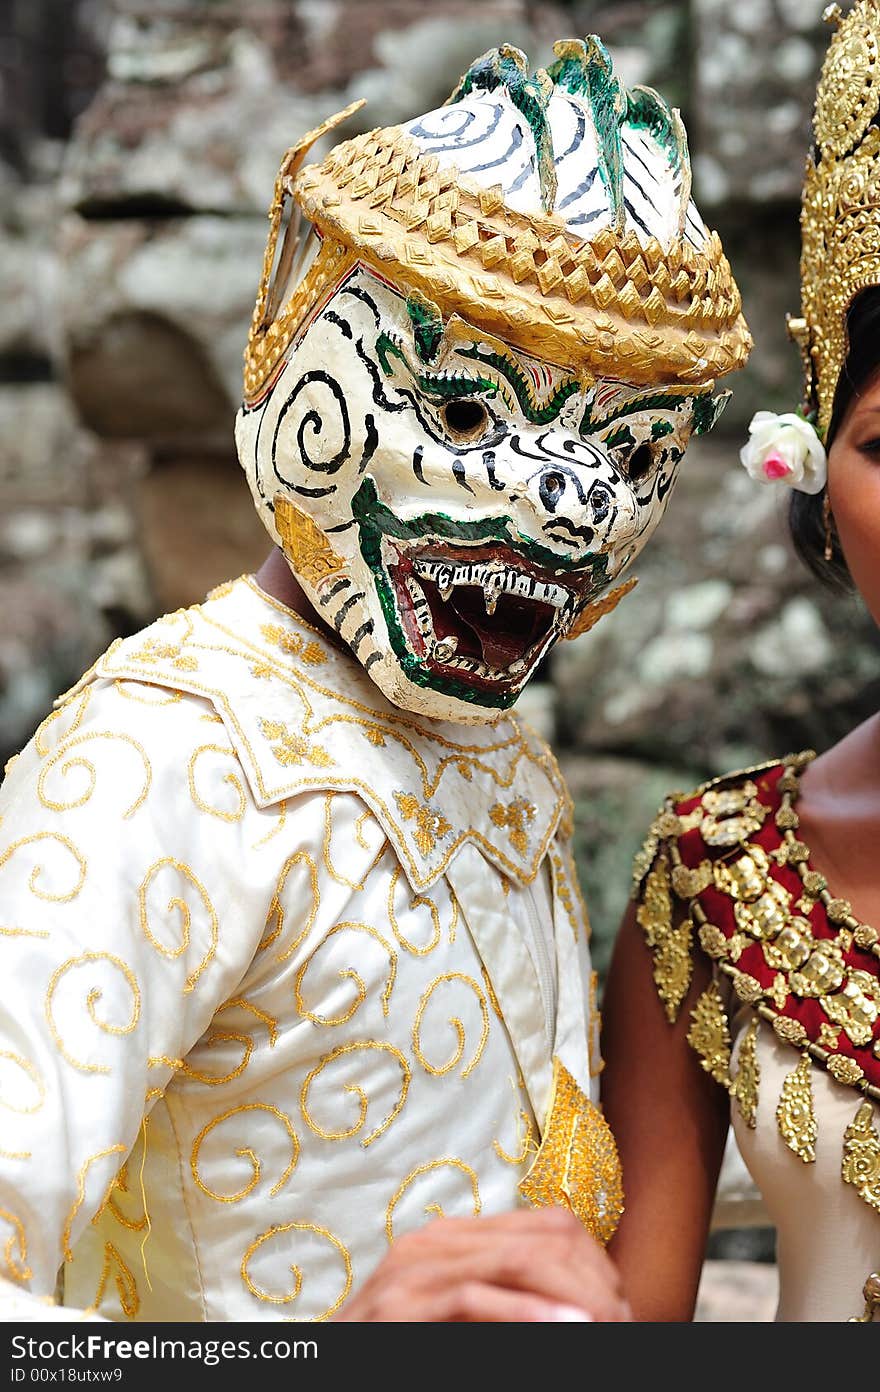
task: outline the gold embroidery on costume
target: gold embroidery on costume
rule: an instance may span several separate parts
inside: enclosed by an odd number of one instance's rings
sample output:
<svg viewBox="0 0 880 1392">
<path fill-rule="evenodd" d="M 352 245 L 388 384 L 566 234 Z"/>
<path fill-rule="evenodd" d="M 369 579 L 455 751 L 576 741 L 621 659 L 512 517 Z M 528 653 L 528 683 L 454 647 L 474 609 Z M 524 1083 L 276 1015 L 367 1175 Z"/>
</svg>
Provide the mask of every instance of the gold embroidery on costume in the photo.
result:
<svg viewBox="0 0 880 1392">
<path fill-rule="evenodd" d="M 288 960 L 308 935 L 316 919 L 320 905 L 320 896 L 317 866 L 307 851 L 297 850 L 284 863 L 268 910 L 264 933 L 256 951 L 265 950 L 280 937 L 284 928 L 285 912 L 281 899 L 290 873 L 294 866 L 303 865 L 308 869 L 311 900 L 305 924 L 293 941 L 276 959 L 279 963 Z"/>
<path fill-rule="evenodd" d="M 15 853 L 25 846 L 41 842 L 53 842 L 63 846 L 76 862 L 78 869 L 78 876 L 72 889 L 54 891 L 41 888 L 38 882 L 46 873 L 46 865 L 40 864 L 34 866 L 28 880 L 28 886 L 32 894 L 45 902 L 64 903 L 69 902 L 76 898 L 83 886 L 87 871 L 85 859 L 67 837 L 53 832 L 38 832 L 15 841 L 0 854 L 0 872 L 10 862 Z"/>
<path fill-rule="evenodd" d="M 739 1051 L 737 1073 L 730 1087 L 731 1097 L 735 1099 L 744 1122 L 751 1129 L 756 1128 L 760 1075 L 760 1068 L 757 1056 L 757 1043 L 758 1021 L 755 1016 L 749 1025 Z"/>
<path fill-rule="evenodd" d="M 98 731 L 66 738 L 42 769 L 37 782 L 37 795 L 42 805 L 50 810 L 57 811 L 73 810 L 83 806 L 92 798 L 98 777 L 94 764 L 82 756 L 67 757 L 73 748 L 100 740 L 118 741 L 135 749 L 142 760 L 145 777 L 144 782 L 133 802 L 122 814 L 127 819 L 143 804 L 150 790 L 152 779 L 151 766 L 145 750 L 136 740 L 125 734 L 106 731 Z M 46 793 L 45 784 L 57 768 L 65 780 L 73 770 L 85 771 L 87 782 L 84 788 L 69 795 L 66 800 L 51 797 Z"/>
<path fill-rule="evenodd" d="M 148 941 L 165 959 L 175 960 L 183 955 L 189 948 L 193 909 L 179 894 L 170 896 L 164 911 L 169 916 L 174 910 L 180 914 L 180 942 L 175 946 L 167 946 L 155 936 L 150 927 L 151 894 L 155 889 L 155 896 L 161 898 L 162 894 L 154 885 L 160 875 L 167 880 L 170 873 L 195 890 L 210 927 L 210 944 L 196 968 L 188 973 L 183 989 L 184 994 L 192 992 L 200 975 L 213 958 L 216 950 L 218 931 L 217 917 L 207 891 L 188 865 L 171 857 L 165 857 L 151 866 L 138 889 L 138 904 L 140 925 Z M 152 904 L 153 914 L 158 917 L 158 906 Z"/>
<path fill-rule="evenodd" d="M 36 1091 L 37 1095 L 36 1101 L 27 1104 L 18 1099 L 12 1101 L 8 1095 L 10 1089 L 14 1097 L 17 1090 L 14 1085 L 10 1088 L 8 1077 L 0 1095 L 0 1106 L 17 1114 L 28 1115 L 37 1112 L 42 1106 L 46 1096 L 46 1085 L 36 1066 L 23 1057 L 11 1051 L 0 1051 L 0 1060 L 8 1060 L 22 1072 Z"/>
<path fill-rule="evenodd" d="M 874 1124 L 874 1111 L 870 1102 L 865 1101 L 860 1106 L 853 1121 L 845 1131 L 842 1170 L 842 1179 L 854 1187 L 861 1198 L 880 1213 L 880 1137 Z"/>
<path fill-rule="evenodd" d="M 606 1244 L 614 1234 L 624 1207 L 621 1168 L 613 1135 L 599 1108 L 589 1100 L 560 1060 L 554 1057 L 553 1085 L 543 1137 L 534 1162 L 518 1187 L 523 1197 L 536 1208 L 556 1204 L 572 1211 L 592 1235 Z"/>
<path fill-rule="evenodd" d="M 233 791 L 235 799 L 234 806 L 229 808 L 214 805 L 200 794 L 196 786 L 196 765 L 200 757 L 206 753 L 214 753 L 229 757 L 234 765 L 238 766 L 238 760 L 234 750 L 229 746 L 208 744 L 198 747 L 191 755 L 188 766 L 188 782 L 193 801 L 200 810 L 229 823 L 236 823 L 242 820 L 247 806 L 247 799 L 241 779 L 233 772 L 228 772 L 222 776 L 222 782 L 230 787 Z"/>
<path fill-rule="evenodd" d="M 692 1047 L 700 1057 L 702 1068 L 724 1087 L 729 1086 L 730 1074 L 731 1043 L 726 1014 L 717 984 L 713 981 L 700 996 L 692 1012 L 691 1023 L 687 1038 Z"/>
<path fill-rule="evenodd" d="M 798 1066 L 784 1081 L 776 1113 L 780 1133 L 787 1146 L 805 1163 L 815 1162 L 815 1146 L 817 1127 L 812 1095 L 810 1055 L 804 1052 Z"/>
<path fill-rule="evenodd" d="M 473 1169 L 457 1158 L 446 1158 L 424 1163 L 413 1169 L 406 1177 L 395 1192 L 387 1207 L 385 1228 L 388 1244 L 392 1244 L 395 1238 L 393 1225 L 394 1213 L 403 1196 L 414 1182 L 421 1176 L 447 1167 L 459 1170 L 466 1176 L 470 1183 L 472 1199 L 472 1212 L 475 1217 L 480 1214 L 482 1206 L 477 1177 Z M 427 1217 L 445 1217 L 445 1211 L 438 1202 L 426 1204 L 423 1211 Z"/>
<path fill-rule="evenodd" d="M 458 972 L 441 975 L 435 979 L 424 992 L 420 1000 L 413 1027 L 413 1045 L 415 1057 L 426 1071 L 434 1076 L 442 1076 L 456 1068 L 464 1056 L 466 1045 L 466 1029 L 460 1018 L 451 1015 L 448 1022 L 456 1034 L 457 1044 L 450 1058 L 443 1065 L 433 1065 L 425 1058 L 421 1044 L 421 1029 L 423 1016 L 436 989 L 446 982 L 460 981 L 473 990 L 479 1003 L 482 1021 L 481 1036 L 472 1059 L 462 1071 L 462 1078 L 466 1077 L 473 1071 L 483 1054 L 489 1034 L 489 1013 L 485 997 L 478 984 L 470 977 Z"/>
<path fill-rule="evenodd" d="M 276 1196 L 287 1182 L 296 1166 L 299 1157 L 300 1143 L 289 1118 L 277 1108 L 267 1103 L 255 1102 L 232 1107 L 205 1125 L 196 1137 L 191 1150 L 191 1171 L 195 1182 L 201 1191 L 214 1200 L 224 1203 L 235 1203 L 246 1197 L 258 1186 L 262 1173 L 262 1164 L 250 1145 L 238 1146 L 234 1153 L 250 1164 L 252 1173 L 250 1181 L 234 1193 L 220 1193 L 200 1175 L 199 1168 L 202 1147 L 207 1137 L 231 1117 L 241 1117 L 247 1113 L 264 1112 L 279 1119 L 291 1143 L 291 1159 L 280 1178 L 269 1191 L 270 1196 Z M 245 1129 L 245 1135 L 253 1134 Z"/>
<path fill-rule="evenodd" d="M 328 942 L 338 933 L 364 933 L 376 941 L 388 956 L 390 967 L 389 974 L 380 998 L 383 1016 L 388 1017 L 389 1005 L 397 973 L 397 954 L 377 930 L 365 923 L 346 921 L 334 926 L 303 963 L 296 975 L 294 990 L 296 1006 L 300 1015 L 316 1024 L 331 1026 L 341 1025 L 350 1020 L 367 997 L 367 988 L 362 978 L 353 966 L 339 968 L 337 975 L 341 978 L 350 980 L 355 984 L 356 998 L 346 1011 L 335 1016 L 323 1015 L 308 1008 L 303 997 L 303 986 L 304 978 L 315 958 L 324 951 Z M 357 955 L 352 948 L 353 956 Z"/>
<path fill-rule="evenodd" d="M 389 1054 L 398 1062 L 402 1074 L 399 1097 L 383 1122 L 359 1143 L 366 1148 L 390 1127 L 405 1103 L 412 1074 L 410 1066 L 401 1051 L 391 1044 L 383 1041 L 360 1041 L 339 1046 L 324 1056 L 318 1064 L 307 1075 L 302 1085 L 300 1096 L 301 1109 L 307 1125 L 316 1135 L 326 1140 L 343 1140 L 355 1136 L 363 1127 L 366 1120 L 370 1100 L 362 1087 L 356 1082 L 341 1083 L 342 1091 L 357 1099 L 359 1114 L 355 1124 L 334 1129 L 322 1127 L 313 1117 L 310 1096 L 313 1083 L 340 1059 L 364 1051 L 375 1051 Z M 324 1079 L 325 1086 L 329 1086 L 328 1080 Z"/>
<path fill-rule="evenodd" d="M 297 766 L 305 763 L 324 768 L 334 765 L 336 761 L 325 748 L 316 744 L 310 744 L 304 736 L 290 731 L 287 725 L 282 722 L 263 720 L 259 723 L 266 740 L 278 742 L 272 745 L 272 751 L 279 763 L 285 766 Z"/>
<path fill-rule="evenodd" d="M 267 640 L 277 645 L 284 653 L 296 657 L 310 665 L 322 665 L 327 662 L 327 655 L 323 648 L 312 639 L 307 639 L 300 634 L 291 632 L 276 624 L 264 624 L 260 626 L 260 631 Z"/>
<path fill-rule="evenodd" d="M 62 981 L 71 994 L 73 989 L 68 973 L 74 972 L 88 964 L 107 963 L 122 975 L 131 993 L 130 1016 L 124 1023 L 115 1024 L 99 1018 L 96 1007 L 104 995 L 99 985 L 92 984 L 85 999 L 87 1012 L 94 1025 L 105 1034 L 119 1036 L 130 1034 L 136 1027 L 140 1014 L 141 997 L 136 977 L 126 963 L 111 954 L 87 952 L 78 957 L 69 959 L 56 969 L 50 978 L 45 997 L 45 1014 L 52 1037 L 59 1051 L 67 1062 L 78 1071 L 89 1073 L 110 1073 L 110 1066 L 79 1060 L 65 1045 L 55 1019 L 56 1000 Z"/>
<path fill-rule="evenodd" d="M 130 1319 L 136 1318 L 140 1308 L 140 1301 L 134 1276 L 113 1243 L 107 1242 L 104 1247 L 103 1263 L 99 1283 L 91 1305 L 85 1310 L 86 1315 L 97 1313 L 104 1298 L 111 1268 L 115 1268 L 114 1280 L 122 1312 Z"/>
<path fill-rule="evenodd" d="M 437 841 L 444 838 L 452 829 L 451 823 L 442 815 L 419 803 L 417 798 L 410 794 L 395 792 L 394 796 L 404 821 L 416 820 L 416 828 L 413 839 L 423 856 L 427 856 L 434 848 Z"/>
<path fill-rule="evenodd" d="M 316 1322 L 321 1322 L 330 1318 L 340 1307 L 347 1297 L 352 1285 L 353 1275 L 350 1255 L 341 1241 L 325 1228 L 313 1224 L 294 1222 L 272 1227 L 258 1237 L 245 1252 L 240 1269 L 243 1282 L 252 1295 L 262 1301 L 278 1305 L 289 1305 L 299 1296 L 303 1282 L 302 1271 L 298 1265 L 287 1263 L 294 1282 L 292 1291 L 279 1294 L 270 1292 L 256 1282 L 250 1272 L 250 1267 L 263 1245 L 282 1235 L 294 1232 L 311 1233 L 328 1241 L 336 1250 L 342 1259 L 345 1274 L 342 1290 L 334 1302 L 318 1315 L 311 1317 Z"/>
<path fill-rule="evenodd" d="M 364 889 L 367 880 L 384 852 L 388 840 L 382 835 L 373 859 L 360 880 L 356 882 L 350 879 L 335 867 L 331 857 L 332 826 L 333 808 L 335 799 L 333 794 L 328 794 L 324 800 L 324 825 L 323 858 L 325 867 L 332 879 L 357 893 Z M 355 828 L 355 839 L 364 850 L 368 851 L 372 848 L 363 838 L 363 825 L 365 820 L 371 821 L 378 827 L 370 811 L 366 810 L 357 820 Z"/>
<path fill-rule="evenodd" d="M 427 943 L 420 946 L 408 940 L 404 935 L 398 923 L 395 907 L 395 902 L 398 886 L 401 881 L 401 868 L 396 865 L 389 880 L 388 907 L 389 921 L 395 936 L 400 945 L 416 956 L 426 956 L 438 946 L 442 935 L 439 912 L 434 902 L 429 896 L 417 895 L 411 897 L 409 907 L 411 913 L 421 906 L 428 909 L 432 926 L 431 936 Z M 455 913 L 454 900 L 451 907 Z"/>
<path fill-rule="evenodd" d="M 24 1226 L 18 1218 L 8 1210 L 0 1207 L 0 1220 L 5 1221 L 12 1226 L 13 1232 L 7 1239 L 3 1248 L 3 1274 L 9 1279 L 17 1283 L 24 1283 L 31 1279 L 33 1272 L 27 1264 L 27 1244 Z"/>
<path fill-rule="evenodd" d="M 506 806 L 499 802 L 493 805 L 489 810 L 490 819 L 495 826 L 507 830 L 510 842 L 519 853 L 525 855 L 528 845 L 528 832 L 525 827 L 534 819 L 537 808 L 525 798 L 517 798 Z"/>
<path fill-rule="evenodd" d="M 121 1225 L 130 1231 L 141 1232 L 148 1228 L 149 1220 L 146 1210 L 136 1218 L 132 1218 L 125 1214 L 120 1206 L 120 1198 L 129 1196 L 129 1179 L 128 1166 L 132 1156 L 121 1165 L 107 1197 L 107 1208 Z M 96 1225 L 103 1213 L 103 1209 L 97 1212 L 92 1219 L 92 1224 Z M 100 1295 L 96 1300 L 96 1304 L 100 1302 Z"/>
<path fill-rule="evenodd" d="M 71 1232 L 75 1217 L 85 1199 L 85 1189 L 86 1175 L 91 1165 L 109 1156 L 117 1154 L 125 1154 L 126 1149 L 125 1145 L 118 1143 L 94 1154 L 87 1159 L 81 1167 L 77 1175 L 77 1196 L 67 1216 L 62 1235 L 62 1249 L 66 1262 L 73 1261 L 73 1254 L 70 1245 Z M 101 1208 L 106 1204 L 109 1194 L 116 1183 L 117 1173 L 114 1169 L 101 1202 L 97 1207 Z"/>
</svg>

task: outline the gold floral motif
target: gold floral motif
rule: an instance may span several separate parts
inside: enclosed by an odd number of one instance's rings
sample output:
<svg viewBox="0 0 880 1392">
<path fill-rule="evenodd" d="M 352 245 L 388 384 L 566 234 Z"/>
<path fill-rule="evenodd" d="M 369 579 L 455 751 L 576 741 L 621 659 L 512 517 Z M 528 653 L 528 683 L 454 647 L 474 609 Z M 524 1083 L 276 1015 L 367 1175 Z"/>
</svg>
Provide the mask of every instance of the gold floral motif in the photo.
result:
<svg viewBox="0 0 880 1392">
<path fill-rule="evenodd" d="M 852 907 L 849 901 L 843 898 L 830 898 L 825 902 L 826 913 L 830 921 L 834 923 L 845 923 L 848 919 L 852 917 Z"/>
<path fill-rule="evenodd" d="M 478 1216 L 482 1207 L 477 1177 L 472 1168 L 457 1158 L 445 1158 L 424 1163 L 414 1168 L 399 1185 L 387 1207 L 385 1229 L 387 1239 L 390 1245 L 395 1240 L 394 1225 L 394 1214 L 403 1196 L 412 1185 L 423 1175 L 447 1168 L 457 1170 L 464 1174 L 469 1181 L 471 1193 L 472 1212 L 474 1216 Z M 425 1205 L 424 1212 L 427 1217 L 444 1217 L 444 1208 L 436 1201 Z"/>
<path fill-rule="evenodd" d="M 719 891 L 735 900 L 750 903 L 760 899 L 768 889 L 769 857 L 760 846 L 750 846 L 749 850 L 731 863 L 716 861 L 711 866 L 714 882 Z"/>
<path fill-rule="evenodd" d="M 527 824 L 533 821 L 537 810 L 534 804 L 524 798 L 517 798 L 506 806 L 500 802 L 493 805 L 489 810 L 490 821 L 501 829 L 507 829 L 510 842 L 519 853 L 524 855 L 528 847 L 528 837 Z"/>
<path fill-rule="evenodd" d="M 194 1181 L 200 1190 L 209 1197 L 221 1203 L 235 1203 L 247 1197 L 258 1185 L 262 1172 L 261 1162 L 251 1147 L 247 1145 L 238 1146 L 234 1153 L 251 1165 L 252 1174 L 249 1182 L 233 1193 L 220 1192 L 203 1178 L 199 1170 L 202 1146 L 208 1137 L 232 1117 L 242 1117 L 248 1113 L 264 1113 L 279 1120 L 291 1143 L 291 1159 L 278 1180 L 269 1191 L 270 1196 L 276 1196 L 285 1185 L 296 1167 L 300 1150 L 300 1143 L 289 1118 L 277 1108 L 265 1102 L 252 1102 L 230 1108 L 206 1124 L 196 1137 L 192 1147 L 190 1165 Z M 245 1125 L 242 1135 L 249 1136 L 255 1133 Z"/>
<path fill-rule="evenodd" d="M 731 1097 L 735 1099 L 741 1115 L 746 1125 L 753 1130 L 756 1126 L 760 1076 L 760 1067 L 757 1055 L 757 1044 L 758 1022 L 757 1017 L 753 1017 L 746 1032 L 739 1050 L 737 1064 L 737 1072 L 730 1088 Z"/>
<path fill-rule="evenodd" d="M 838 994 L 821 998 L 820 1004 L 832 1021 L 842 1027 L 855 1046 L 865 1046 L 872 1040 L 875 1025 L 880 1014 L 880 984 L 871 974 L 854 969 Z"/>
<path fill-rule="evenodd" d="M 773 969 L 780 969 L 789 973 L 796 971 L 808 962 L 815 945 L 810 922 L 806 918 L 792 917 L 781 930 L 773 941 L 764 943 L 763 951 L 766 962 Z"/>
<path fill-rule="evenodd" d="M 787 1146 L 805 1163 L 813 1163 L 815 1159 L 815 1144 L 817 1133 L 817 1126 L 812 1093 L 810 1054 L 805 1052 L 794 1071 L 784 1080 L 776 1114 L 778 1129 Z"/>
<path fill-rule="evenodd" d="M 696 897 L 713 882 L 713 867 L 711 862 L 703 861 L 699 866 L 691 868 L 679 863 L 674 866 L 671 879 L 672 887 L 679 898 L 686 899 L 691 899 Z"/>
<path fill-rule="evenodd" d="M 864 1076 L 864 1072 L 858 1063 L 850 1057 L 842 1055 L 833 1055 L 827 1059 L 826 1064 L 827 1070 L 835 1080 L 845 1086 L 855 1086 Z"/>
<path fill-rule="evenodd" d="M 413 839 L 422 855 L 427 856 L 434 848 L 437 841 L 443 839 L 452 829 L 451 823 L 441 814 L 436 812 L 426 805 L 422 805 L 414 795 L 396 791 L 394 796 L 404 821 L 415 820 L 416 826 Z"/>
<path fill-rule="evenodd" d="M 791 894 L 777 881 L 773 880 L 768 883 L 765 892 L 752 903 L 738 902 L 734 904 L 734 913 L 737 925 L 740 929 L 760 941 L 775 937 L 787 923 L 791 909 Z"/>
<path fill-rule="evenodd" d="M 840 949 L 834 940 L 822 939 L 814 942 L 809 957 L 802 967 L 790 973 L 789 982 L 791 990 L 801 997 L 817 999 L 837 990 L 845 978 L 846 969 Z"/>
<path fill-rule="evenodd" d="M 726 1015 L 718 986 L 713 980 L 701 995 L 693 1010 L 687 1038 L 690 1045 L 700 1057 L 702 1068 L 722 1086 L 728 1087 L 730 1083 L 731 1042 Z"/>
<path fill-rule="evenodd" d="M 806 1029 L 800 1021 L 787 1016 L 775 1016 L 772 1021 L 773 1030 L 783 1042 L 799 1047 L 806 1043 L 807 1039 Z"/>
<path fill-rule="evenodd" d="M 764 989 L 758 979 L 747 973 L 740 971 L 734 976 L 734 990 L 739 999 L 749 1004 L 755 1004 L 764 996 Z"/>
<path fill-rule="evenodd" d="M 821 1024 L 817 1042 L 819 1046 L 829 1051 L 834 1052 L 838 1049 L 839 1045 L 840 1028 L 836 1028 L 826 1021 Z"/>
<path fill-rule="evenodd" d="M 264 624 L 259 627 L 262 634 L 268 641 L 277 645 L 283 653 L 297 657 L 309 665 L 318 666 L 325 664 L 328 659 L 325 650 L 314 640 L 276 624 Z"/>
<path fill-rule="evenodd" d="M 337 934 L 362 933 L 375 940 L 390 960 L 388 977 L 380 997 L 383 1015 L 387 1018 L 390 1008 L 389 1004 L 396 978 L 397 966 L 397 954 L 375 928 L 365 923 L 346 921 L 337 924 L 328 932 L 298 970 L 294 985 L 294 996 L 297 1009 L 302 1017 L 320 1025 L 337 1026 L 345 1023 L 351 1019 L 366 999 L 367 987 L 354 966 L 340 968 L 337 974 L 343 980 L 351 980 L 355 986 L 355 999 L 347 1008 L 333 1017 L 308 1008 L 304 999 L 304 980 L 316 957 L 324 952 L 327 945 Z M 319 988 L 318 993 L 320 999 L 326 998 L 326 989 Z M 357 958 L 360 954 L 352 948 L 352 956 Z"/>
<path fill-rule="evenodd" d="M 288 1267 L 293 1277 L 293 1289 L 279 1294 L 268 1290 L 254 1280 L 250 1269 L 254 1259 L 267 1242 L 272 1242 L 280 1236 L 294 1232 L 311 1233 L 329 1242 L 341 1257 L 345 1274 L 341 1291 L 335 1300 L 319 1314 L 311 1317 L 314 1322 L 321 1322 L 330 1318 L 341 1306 L 349 1294 L 353 1280 L 351 1258 L 343 1243 L 327 1229 L 313 1224 L 293 1222 L 271 1227 L 257 1238 L 248 1248 L 243 1257 L 240 1270 L 243 1282 L 250 1293 L 262 1301 L 277 1305 L 287 1305 L 293 1303 L 299 1295 L 303 1284 L 302 1270 L 298 1265 L 290 1263 Z"/>
<path fill-rule="evenodd" d="M 845 1131 L 842 1170 L 842 1180 L 854 1187 L 861 1198 L 880 1213 L 880 1137 L 874 1124 L 874 1111 L 870 1102 L 865 1101 L 860 1106 L 853 1121 Z"/>
<path fill-rule="evenodd" d="M 690 985 L 693 967 L 691 948 L 693 924 L 689 918 L 673 926 L 668 862 L 665 856 L 660 856 L 647 879 L 636 917 L 653 955 L 653 973 L 658 992 L 669 1021 L 674 1022 Z"/>
<path fill-rule="evenodd" d="M 437 988 L 446 982 L 460 981 L 474 992 L 480 1007 L 482 1023 L 480 1038 L 472 1058 L 462 1071 L 461 1075 L 463 1079 L 473 1071 L 483 1054 L 489 1034 L 489 1012 L 485 997 L 476 981 L 461 973 L 447 973 L 437 977 L 422 994 L 413 1025 L 413 1046 L 415 1056 L 424 1069 L 433 1076 L 442 1076 L 456 1068 L 464 1056 L 466 1044 L 466 1029 L 460 1018 L 452 1015 L 448 1022 L 456 1034 L 456 1047 L 447 1061 L 440 1065 L 433 1065 L 425 1057 L 421 1043 L 421 1029 L 423 1016 Z"/>
<path fill-rule="evenodd" d="M 785 1009 L 789 996 L 788 983 L 786 977 L 780 972 L 777 971 L 769 988 L 767 988 L 767 993 L 772 1000 L 777 1009 L 781 1012 Z"/>
<path fill-rule="evenodd" d="M 389 1054 L 395 1059 L 401 1070 L 400 1094 L 387 1116 L 359 1143 L 366 1148 L 388 1129 L 400 1112 L 406 1100 L 412 1074 L 410 1066 L 402 1052 L 391 1044 L 383 1041 L 360 1041 L 341 1045 L 322 1057 L 318 1064 L 308 1073 L 301 1088 L 300 1103 L 304 1119 L 314 1134 L 325 1140 L 342 1140 L 355 1136 L 363 1129 L 369 1106 L 369 1099 L 362 1086 L 353 1082 L 341 1084 L 345 1093 L 357 1100 L 359 1116 L 353 1124 L 336 1129 L 323 1128 L 313 1117 L 310 1096 L 313 1083 L 340 1059 L 358 1053 L 373 1051 Z"/>
<path fill-rule="evenodd" d="M 757 785 L 749 778 L 738 786 L 729 788 L 711 788 L 703 793 L 701 800 L 704 809 L 712 818 L 724 818 L 744 813 L 750 813 L 758 794 Z"/>
<path fill-rule="evenodd" d="M 522 1196 L 536 1208 L 556 1204 L 572 1211 L 592 1235 L 607 1244 L 616 1229 L 624 1208 L 621 1166 L 613 1136 L 601 1110 L 587 1098 L 560 1060 L 555 1057 L 551 1097 L 541 1145 L 530 1169 L 518 1186 Z"/>
<path fill-rule="evenodd" d="M 700 927 L 698 935 L 701 946 L 708 956 L 714 959 L 722 959 L 728 956 L 729 943 L 723 932 L 716 926 L 706 922 Z"/>
<path fill-rule="evenodd" d="M 287 725 L 279 721 L 261 720 L 260 727 L 267 740 L 277 742 L 272 745 L 272 751 L 279 763 L 286 767 L 307 764 L 323 768 L 332 766 L 337 762 L 324 747 L 316 744 L 311 744 L 303 735 L 290 731 Z"/>
</svg>

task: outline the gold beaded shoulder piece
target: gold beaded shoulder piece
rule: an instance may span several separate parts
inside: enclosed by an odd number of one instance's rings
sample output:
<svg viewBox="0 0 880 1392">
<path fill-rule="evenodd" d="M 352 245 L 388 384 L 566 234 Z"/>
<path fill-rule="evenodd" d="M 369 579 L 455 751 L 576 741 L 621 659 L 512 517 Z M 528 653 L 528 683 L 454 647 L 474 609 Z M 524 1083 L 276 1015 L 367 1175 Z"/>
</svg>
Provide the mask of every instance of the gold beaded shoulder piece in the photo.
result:
<svg viewBox="0 0 880 1392">
<path fill-rule="evenodd" d="M 634 869 L 637 920 L 652 954 L 656 988 L 670 1023 L 676 1021 L 693 979 L 693 952 L 700 949 L 713 962 L 713 979 L 692 1010 L 688 1040 L 711 1076 L 729 1091 L 747 1125 L 756 1126 L 760 1075 L 756 1046 L 759 1021 L 767 1022 L 781 1041 L 798 1050 L 800 1059 L 785 1081 L 775 1110 L 778 1129 L 787 1146 L 806 1163 L 814 1161 L 817 1126 L 811 1083 L 813 1067 L 823 1067 L 836 1082 L 859 1091 L 863 1099 L 843 1138 L 842 1177 L 880 1213 L 880 1142 L 872 1102 L 880 1099 L 880 934 L 856 918 L 849 902 L 834 895 L 798 833 L 797 799 L 800 773 L 815 755 L 810 751 L 706 784 L 687 797 L 671 796 L 660 810 Z M 726 1001 L 749 1006 L 755 1015 L 741 1043 L 735 1075 L 731 1069 L 731 1040 Z"/>
</svg>

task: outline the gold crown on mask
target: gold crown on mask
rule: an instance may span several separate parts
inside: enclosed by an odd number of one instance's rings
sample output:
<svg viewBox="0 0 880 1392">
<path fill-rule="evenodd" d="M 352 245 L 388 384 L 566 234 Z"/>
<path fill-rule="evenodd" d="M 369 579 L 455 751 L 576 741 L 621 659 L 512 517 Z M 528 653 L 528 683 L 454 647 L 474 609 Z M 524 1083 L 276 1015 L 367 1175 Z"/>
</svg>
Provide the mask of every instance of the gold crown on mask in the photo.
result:
<svg viewBox="0 0 880 1392">
<path fill-rule="evenodd" d="M 271 207 L 269 242 L 245 360 L 245 398 L 252 402 L 262 395 L 290 344 L 350 268 L 360 261 L 398 285 L 426 296 L 446 315 L 456 313 L 515 346 L 593 381 L 599 375 L 619 377 L 634 384 L 675 383 L 708 389 L 716 377 L 743 366 L 752 347 L 737 288 L 717 234 L 713 233 L 699 252 L 682 235 L 690 188 L 685 135 L 678 114 L 666 112 L 679 145 L 682 168 L 681 227 L 667 248 L 653 236 L 643 243 L 617 219 L 587 242 L 568 229 L 559 214 L 517 212 L 505 203 L 501 187 L 484 188 L 426 153 L 399 127 L 372 130 L 336 146 L 322 163 L 301 167 L 310 145 L 363 104 L 357 103 L 304 137 L 284 158 Z M 290 197 L 322 235 L 322 246 L 302 279 L 281 304 L 271 292 L 279 238 L 286 205 Z M 565 41 L 554 46 L 559 63 L 595 64 L 597 57 L 591 41 Z M 506 46 L 498 51 L 506 62 L 524 63 L 524 56 Z M 534 79 L 552 87 L 548 74 L 539 69 Z"/>
<path fill-rule="evenodd" d="M 835 392 L 848 350 L 846 315 L 859 291 L 880 284 L 880 129 L 874 124 L 880 108 L 880 0 L 859 0 L 844 18 L 838 4 L 828 6 L 823 17 L 837 26 L 828 49 L 817 89 L 813 124 L 816 148 L 808 158 L 801 213 L 801 274 L 802 318 L 789 318 L 789 332 L 801 349 L 805 376 L 805 410 L 815 414 L 818 432 L 824 439 L 832 417 Z"/>
</svg>

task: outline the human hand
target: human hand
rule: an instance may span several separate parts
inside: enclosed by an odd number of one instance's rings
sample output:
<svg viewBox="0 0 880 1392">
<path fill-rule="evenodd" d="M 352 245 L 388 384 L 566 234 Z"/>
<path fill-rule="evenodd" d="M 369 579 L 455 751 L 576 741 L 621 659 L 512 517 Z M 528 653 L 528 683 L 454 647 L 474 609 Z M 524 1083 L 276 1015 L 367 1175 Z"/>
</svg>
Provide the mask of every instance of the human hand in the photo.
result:
<svg viewBox="0 0 880 1392">
<path fill-rule="evenodd" d="M 571 1213 L 557 1206 L 475 1218 L 437 1218 L 415 1232 L 401 1237 L 335 1318 L 341 1322 L 471 1322 L 628 1321 L 633 1317 L 621 1291 L 617 1269 L 603 1248 Z"/>
</svg>

